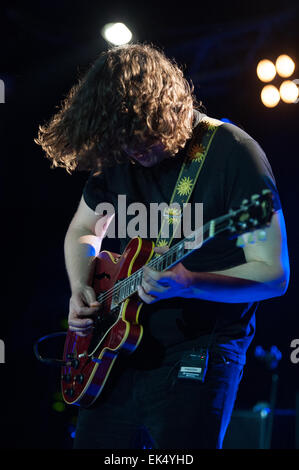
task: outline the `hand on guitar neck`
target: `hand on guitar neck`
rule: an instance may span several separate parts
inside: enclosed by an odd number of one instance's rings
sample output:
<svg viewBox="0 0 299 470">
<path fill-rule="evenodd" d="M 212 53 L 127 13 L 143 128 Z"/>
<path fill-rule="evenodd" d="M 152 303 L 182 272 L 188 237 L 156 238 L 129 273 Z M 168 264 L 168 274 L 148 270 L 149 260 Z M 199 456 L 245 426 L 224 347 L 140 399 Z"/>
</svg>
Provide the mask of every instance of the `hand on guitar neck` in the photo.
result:
<svg viewBox="0 0 299 470">
<path fill-rule="evenodd" d="M 143 278 L 142 283 L 138 288 L 138 294 L 141 300 L 146 303 L 152 303 L 159 300 L 175 297 L 189 297 L 188 293 L 192 278 L 192 273 L 184 267 L 183 263 L 179 263 L 165 272 L 160 272 L 153 270 L 146 266 L 143 269 Z M 155 247 L 154 251 L 157 253 L 164 253 L 168 251 L 168 247 Z"/>
</svg>

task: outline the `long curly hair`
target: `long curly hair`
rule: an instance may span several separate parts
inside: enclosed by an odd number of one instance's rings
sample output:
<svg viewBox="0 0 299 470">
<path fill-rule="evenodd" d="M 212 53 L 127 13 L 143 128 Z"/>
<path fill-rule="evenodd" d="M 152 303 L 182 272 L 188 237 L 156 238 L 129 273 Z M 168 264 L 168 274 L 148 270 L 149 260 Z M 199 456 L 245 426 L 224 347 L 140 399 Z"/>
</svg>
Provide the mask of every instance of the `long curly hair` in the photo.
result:
<svg viewBox="0 0 299 470">
<path fill-rule="evenodd" d="M 122 162 L 127 157 L 123 151 L 124 147 L 134 147 L 145 142 L 149 144 L 159 141 L 165 151 L 172 157 L 183 147 L 192 134 L 193 109 L 205 110 L 201 102 L 197 102 L 193 93 L 194 87 L 184 77 L 183 72 L 174 60 L 168 59 L 162 51 L 152 45 L 142 44 L 132 44 L 114 47 L 100 54 L 87 71 L 70 90 L 58 109 L 57 113 L 44 125 L 39 126 L 38 137 L 34 140 L 43 150 L 52 163 L 52 167 L 64 167 L 70 174 L 74 169 L 88 170 Z"/>
</svg>

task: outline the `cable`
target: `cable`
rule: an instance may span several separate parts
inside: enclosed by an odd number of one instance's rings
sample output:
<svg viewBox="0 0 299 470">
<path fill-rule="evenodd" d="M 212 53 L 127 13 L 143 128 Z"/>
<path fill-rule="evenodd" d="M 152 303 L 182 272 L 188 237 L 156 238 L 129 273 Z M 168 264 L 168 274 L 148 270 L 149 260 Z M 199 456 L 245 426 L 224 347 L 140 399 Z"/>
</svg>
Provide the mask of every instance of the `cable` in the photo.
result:
<svg viewBox="0 0 299 470">
<path fill-rule="evenodd" d="M 56 366 L 70 365 L 70 362 L 59 359 L 45 358 L 40 355 L 38 349 L 38 344 L 50 338 L 51 338 L 68 334 L 66 333 L 68 332 L 57 332 L 42 337 L 40 338 L 35 342 L 33 347 L 34 353 L 37 359 L 41 362 L 50 365 L 58 365 Z"/>
</svg>

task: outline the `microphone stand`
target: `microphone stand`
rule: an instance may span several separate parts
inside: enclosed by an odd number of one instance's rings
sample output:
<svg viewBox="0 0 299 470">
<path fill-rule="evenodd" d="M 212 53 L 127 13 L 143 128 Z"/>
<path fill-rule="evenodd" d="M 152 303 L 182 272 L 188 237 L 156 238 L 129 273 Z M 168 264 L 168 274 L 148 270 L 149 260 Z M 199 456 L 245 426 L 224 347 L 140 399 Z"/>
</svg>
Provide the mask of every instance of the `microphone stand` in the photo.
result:
<svg viewBox="0 0 299 470">
<path fill-rule="evenodd" d="M 272 372 L 271 382 L 270 401 L 269 405 L 270 411 L 269 419 L 268 423 L 263 422 L 260 443 L 260 448 L 265 449 L 271 449 L 271 444 L 273 428 L 273 423 L 276 404 L 277 398 L 277 394 L 279 378 L 278 373 Z M 278 364 L 282 357 L 281 353 L 275 345 L 271 347 L 270 351 L 265 351 L 261 346 L 257 346 L 254 353 L 255 357 L 259 360 L 265 365 L 267 369 L 271 370 L 275 370 L 277 368 Z"/>
</svg>

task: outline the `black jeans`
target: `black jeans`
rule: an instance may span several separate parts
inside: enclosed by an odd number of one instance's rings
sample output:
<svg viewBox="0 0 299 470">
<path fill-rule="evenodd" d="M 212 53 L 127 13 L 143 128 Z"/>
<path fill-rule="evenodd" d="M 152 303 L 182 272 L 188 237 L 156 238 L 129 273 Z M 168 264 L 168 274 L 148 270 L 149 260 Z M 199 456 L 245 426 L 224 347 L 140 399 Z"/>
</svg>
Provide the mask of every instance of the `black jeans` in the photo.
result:
<svg viewBox="0 0 299 470">
<path fill-rule="evenodd" d="M 151 370 L 141 370 L 127 369 L 120 375 L 111 379 L 93 407 L 79 410 L 74 449 L 140 449 L 144 448 L 161 449 L 220 449 L 229 423 L 243 369 L 243 365 L 231 361 L 221 352 L 211 352 L 204 383 L 189 379 L 177 379 L 178 361 L 182 353 L 178 353 L 169 359 L 162 367 Z"/>
</svg>

